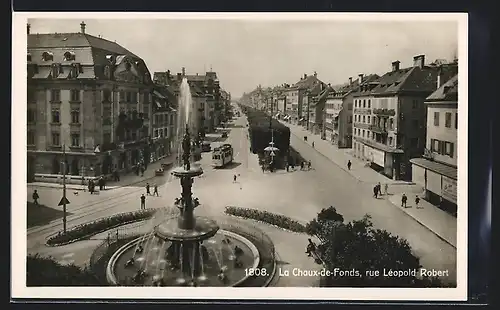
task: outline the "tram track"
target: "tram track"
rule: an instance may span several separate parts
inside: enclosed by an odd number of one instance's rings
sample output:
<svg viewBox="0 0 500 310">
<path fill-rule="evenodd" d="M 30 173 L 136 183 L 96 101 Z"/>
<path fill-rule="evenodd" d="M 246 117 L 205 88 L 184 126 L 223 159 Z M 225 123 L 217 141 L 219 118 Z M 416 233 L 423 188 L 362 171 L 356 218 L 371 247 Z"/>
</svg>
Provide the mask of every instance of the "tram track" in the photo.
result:
<svg viewBox="0 0 500 310">
<path fill-rule="evenodd" d="M 137 188 L 137 189 L 129 191 L 117 197 L 113 196 L 97 201 L 88 204 L 84 204 L 72 210 L 71 209 L 71 214 L 81 210 L 94 207 L 103 204 L 107 202 L 112 202 L 105 207 L 96 209 L 94 208 L 91 210 L 77 214 L 69 216 L 67 219 L 66 223 L 69 224 L 73 223 L 78 220 L 89 216 L 94 215 L 108 211 L 117 207 L 121 205 L 126 202 L 128 202 L 131 196 L 143 191 L 143 188 Z M 31 230 L 28 230 L 27 236 L 31 236 L 37 234 L 44 234 L 61 225 L 60 218 L 42 227 L 36 227 Z M 173 177 L 164 184 L 167 185 L 173 181 Z"/>
</svg>

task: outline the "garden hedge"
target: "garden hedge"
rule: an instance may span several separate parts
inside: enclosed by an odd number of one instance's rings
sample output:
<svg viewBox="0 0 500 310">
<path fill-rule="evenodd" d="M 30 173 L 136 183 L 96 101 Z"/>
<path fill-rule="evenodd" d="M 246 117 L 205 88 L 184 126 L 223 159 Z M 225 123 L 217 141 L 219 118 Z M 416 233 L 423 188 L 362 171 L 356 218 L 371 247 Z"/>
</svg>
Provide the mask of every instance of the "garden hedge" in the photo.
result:
<svg viewBox="0 0 500 310">
<path fill-rule="evenodd" d="M 257 209 L 242 208 L 231 206 L 225 207 L 225 213 L 231 215 L 243 218 L 250 219 L 258 221 L 278 227 L 286 230 L 298 233 L 306 233 L 306 226 L 302 224 L 295 220 L 283 215 L 272 213 L 267 211 L 255 210 Z"/>
<path fill-rule="evenodd" d="M 116 214 L 112 216 L 102 218 L 73 227 L 67 230 L 66 233 L 60 231 L 56 234 L 48 238 L 46 244 L 50 246 L 59 246 L 64 245 L 88 238 L 97 234 L 123 225 L 148 219 L 152 217 L 156 211 L 156 209 L 147 209 L 145 210 Z"/>
</svg>

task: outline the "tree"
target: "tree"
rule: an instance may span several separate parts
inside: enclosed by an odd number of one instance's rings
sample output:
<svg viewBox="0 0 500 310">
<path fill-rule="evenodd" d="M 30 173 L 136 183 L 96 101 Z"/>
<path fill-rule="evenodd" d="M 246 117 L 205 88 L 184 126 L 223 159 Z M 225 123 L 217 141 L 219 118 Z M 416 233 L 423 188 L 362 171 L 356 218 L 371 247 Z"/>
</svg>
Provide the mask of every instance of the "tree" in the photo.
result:
<svg viewBox="0 0 500 310">
<path fill-rule="evenodd" d="M 69 265 L 61 265 L 56 261 L 49 257 L 42 257 L 37 254 L 33 255 L 28 255 L 27 260 L 27 278 L 26 280 L 27 286 L 102 286 L 102 285 L 95 274 L 86 268 L 82 268 L 73 264 Z"/>
<path fill-rule="evenodd" d="M 320 211 L 315 219 L 306 225 L 306 230 L 308 234 L 318 237 L 320 243 L 317 248 L 317 253 L 324 265 L 325 269 L 331 271 L 331 275 L 323 278 L 321 283 L 325 286 L 370 287 L 439 287 L 443 286 L 437 278 L 421 278 L 419 274 L 420 264 L 419 258 L 412 254 L 412 250 L 407 240 L 395 236 L 384 230 L 374 229 L 369 215 L 365 215 L 362 219 L 346 223 L 342 215 L 333 207 L 329 207 Z M 416 271 L 407 275 L 401 276 L 387 276 L 390 271 L 403 272 Z"/>
</svg>

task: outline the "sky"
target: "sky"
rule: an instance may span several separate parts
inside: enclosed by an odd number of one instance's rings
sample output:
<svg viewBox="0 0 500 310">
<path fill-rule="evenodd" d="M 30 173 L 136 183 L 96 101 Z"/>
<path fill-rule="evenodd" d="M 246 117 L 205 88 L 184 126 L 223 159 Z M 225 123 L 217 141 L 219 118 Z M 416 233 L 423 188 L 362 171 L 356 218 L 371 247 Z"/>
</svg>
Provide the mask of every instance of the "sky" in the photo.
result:
<svg viewBox="0 0 500 310">
<path fill-rule="evenodd" d="M 412 66 L 414 56 L 424 54 L 428 64 L 436 59 L 452 60 L 457 51 L 458 41 L 458 22 L 449 20 L 420 21 L 416 20 L 378 21 L 320 19 L 316 20 L 270 19 L 263 20 L 253 19 L 87 19 L 86 33 L 101 37 L 116 42 L 143 59 L 151 72 L 171 70 L 175 74 L 185 67 L 187 74 L 202 73 L 211 69 L 217 73 L 222 87 L 236 98 L 260 85 L 273 86 L 285 83 L 294 84 L 305 74 L 311 75 L 316 71 L 320 80 L 335 85 L 347 82 L 349 77 L 357 77 L 361 72 L 365 75 L 375 73 L 380 75 L 390 70 L 392 61 L 399 60 L 402 68 Z M 32 33 L 79 32 L 82 19 L 29 19 Z"/>
</svg>

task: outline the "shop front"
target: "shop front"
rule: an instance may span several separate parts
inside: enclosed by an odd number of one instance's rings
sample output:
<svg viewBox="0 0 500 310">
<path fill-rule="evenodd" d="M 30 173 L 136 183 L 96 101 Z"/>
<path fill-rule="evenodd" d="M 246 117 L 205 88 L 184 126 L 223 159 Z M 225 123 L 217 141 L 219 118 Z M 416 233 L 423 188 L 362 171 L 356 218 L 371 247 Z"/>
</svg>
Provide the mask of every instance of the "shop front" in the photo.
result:
<svg viewBox="0 0 500 310">
<path fill-rule="evenodd" d="M 425 192 L 425 199 L 431 203 L 452 214 L 456 214 L 457 208 L 457 171 L 456 167 L 449 166 L 444 164 L 423 158 L 415 158 L 410 160 L 412 167 L 412 181 L 424 188 Z"/>
</svg>

